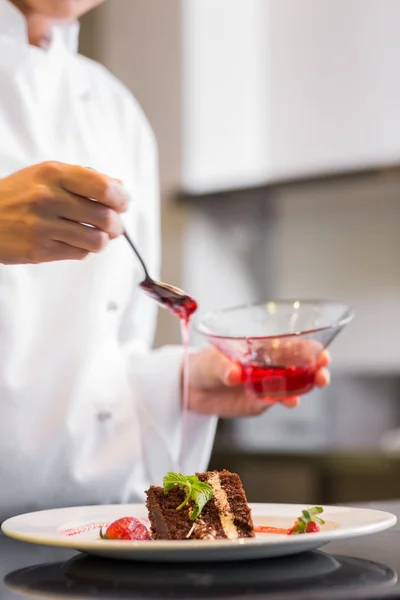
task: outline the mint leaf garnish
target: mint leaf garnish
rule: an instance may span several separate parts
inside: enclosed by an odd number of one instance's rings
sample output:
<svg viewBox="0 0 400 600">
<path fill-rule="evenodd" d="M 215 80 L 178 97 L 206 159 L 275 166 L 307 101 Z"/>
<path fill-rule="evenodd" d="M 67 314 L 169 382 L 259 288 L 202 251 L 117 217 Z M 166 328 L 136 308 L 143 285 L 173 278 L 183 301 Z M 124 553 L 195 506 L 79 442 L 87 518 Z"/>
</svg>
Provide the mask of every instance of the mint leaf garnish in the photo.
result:
<svg viewBox="0 0 400 600">
<path fill-rule="evenodd" d="M 191 499 L 196 506 L 190 515 L 191 521 L 197 519 L 204 507 L 211 499 L 213 495 L 212 487 L 208 483 L 204 483 L 199 480 L 197 476 L 185 476 L 179 473 L 169 472 L 163 479 L 164 494 L 167 494 L 176 485 L 178 486 L 186 492 L 185 498 L 181 505 L 177 507 L 177 510 L 181 510 Z"/>
<path fill-rule="evenodd" d="M 198 484 L 192 484 L 192 498 L 196 504 L 196 508 L 191 515 L 191 519 L 194 520 L 199 516 L 204 507 L 211 499 L 213 495 L 212 487 L 208 484 L 199 481 Z"/>
<path fill-rule="evenodd" d="M 319 506 L 316 506 L 309 509 L 309 512 L 313 515 L 317 514 L 321 514 L 323 512 L 323 508 Z"/>
<path fill-rule="evenodd" d="M 302 534 L 307 532 L 307 525 L 312 522 L 322 525 L 325 523 L 324 520 L 315 515 L 323 513 L 323 508 L 319 506 L 316 506 L 309 509 L 302 510 L 302 515 L 296 521 L 290 532 L 290 533 L 295 534 Z"/>
<path fill-rule="evenodd" d="M 179 485 L 183 487 L 187 485 L 189 478 L 184 476 L 179 473 L 169 472 L 164 478 L 163 482 L 164 492 L 166 495 L 174 485 Z"/>
</svg>

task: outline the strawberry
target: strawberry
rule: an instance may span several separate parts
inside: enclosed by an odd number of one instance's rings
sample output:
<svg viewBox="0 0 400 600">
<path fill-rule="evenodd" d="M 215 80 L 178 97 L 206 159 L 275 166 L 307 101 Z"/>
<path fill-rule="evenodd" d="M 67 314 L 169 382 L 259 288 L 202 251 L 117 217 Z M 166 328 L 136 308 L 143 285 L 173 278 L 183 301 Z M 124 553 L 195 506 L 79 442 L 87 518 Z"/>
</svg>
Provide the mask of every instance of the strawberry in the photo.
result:
<svg viewBox="0 0 400 600">
<path fill-rule="evenodd" d="M 315 521 L 311 521 L 307 523 L 306 529 L 306 533 L 310 533 L 319 532 L 320 530 L 320 526 Z"/>
<path fill-rule="evenodd" d="M 144 525 L 137 519 L 133 517 L 124 517 L 115 521 L 108 526 L 105 533 L 100 529 L 100 538 L 107 540 L 150 540 L 150 536 L 148 531 Z"/>
<path fill-rule="evenodd" d="M 302 516 L 297 519 L 292 527 L 288 531 L 288 535 L 300 534 L 309 533 L 315 533 L 320 531 L 320 524 L 324 524 L 324 521 L 316 515 L 321 514 L 323 511 L 322 507 L 317 506 L 306 510 L 302 510 Z"/>
</svg>

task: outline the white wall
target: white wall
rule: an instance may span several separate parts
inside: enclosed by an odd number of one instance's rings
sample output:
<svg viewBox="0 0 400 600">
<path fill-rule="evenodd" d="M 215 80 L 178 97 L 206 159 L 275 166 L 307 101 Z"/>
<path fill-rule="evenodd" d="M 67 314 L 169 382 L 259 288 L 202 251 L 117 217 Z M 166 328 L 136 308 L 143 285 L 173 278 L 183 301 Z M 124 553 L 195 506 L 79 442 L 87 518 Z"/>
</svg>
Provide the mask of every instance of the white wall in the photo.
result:
<svg viewBox="0 0 400 600">
<path fill-rule="evenodd" d="M 183 66 L 184 129 L 183 182 L 188 189 L 198 191 L 255 184 L 277 175 L 345 168 L 379 162 L 396 161 L 400 154 L 400 120 L 398 116 L 400 97 L 400 38 L 397 31 L 400 18 L 400 1 L 392 0 L 186 0 L 182 3 L 183 13 Z"/>
<path fill-rule="evenodd" d="M 183 76 L 183 116 L 184 120 L 183 137 L 183 182 L 186 188 L 194 191 L 252 184 L 256 180 L 263 178 L 266 164 L 269 160 L 269 95 L 266 87 L 268 75 L 268 15 L 269 3 L 265 0 L 184 0 L 182 4 Z"/>
<path fill-rule="evenodd" d="M 295 172 L 355 166 L 398 159 L 400 155 L 400 121 L 398 109 L 400 102 L 400 38 L 399 34 L 400 2 L 396 0 L 270 0 L 270 23 L 269 38 L 270 60 L 269 84 L 272 170 Z"/>
</svg>

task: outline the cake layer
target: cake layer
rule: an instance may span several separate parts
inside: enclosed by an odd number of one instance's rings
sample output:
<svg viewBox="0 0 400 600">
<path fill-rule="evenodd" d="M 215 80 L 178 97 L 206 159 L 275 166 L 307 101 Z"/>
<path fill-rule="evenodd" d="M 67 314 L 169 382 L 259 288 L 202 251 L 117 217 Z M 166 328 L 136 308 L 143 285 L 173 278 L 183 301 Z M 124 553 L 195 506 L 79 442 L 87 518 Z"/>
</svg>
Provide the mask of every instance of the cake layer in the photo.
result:
<svg viewBox="0 0 400 600">
<path fill-rule="evenodd" d="M 241 482 L 240 477 L 236 474 L 223 470 L 196 474 L 200 481 L 207 482 L 213 489 L 213 502 L 217 507 L 221 524 L 225 533 L 225 537 L 231 539 L 235 539 L 243 537 L 254 537 L 254 527 L 250 509 L 248 505 L 246 495 Z"/>
</svg>

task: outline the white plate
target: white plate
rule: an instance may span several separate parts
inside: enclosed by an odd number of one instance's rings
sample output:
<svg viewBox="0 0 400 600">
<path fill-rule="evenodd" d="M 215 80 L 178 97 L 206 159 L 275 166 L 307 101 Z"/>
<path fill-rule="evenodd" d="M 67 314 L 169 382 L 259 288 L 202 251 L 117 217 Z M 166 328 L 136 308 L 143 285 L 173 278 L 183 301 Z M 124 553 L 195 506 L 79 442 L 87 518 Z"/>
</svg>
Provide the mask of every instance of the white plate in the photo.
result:
<svg viewBox="0 0 400 600">
<path fill-rule="evenodd" d="M 30 543 L 74 549 L 87 554 L 113 558 L 145 561 L 174 562 L 245 560 L 290 555 L 318 548 L 333 540 L 353 538 L 382 531 L 394 525 L 397 520 L 396 516 L 389 513 L 374 510 L 344 507 L 325 507 L 323 516 L 326 522 L 319 533 L 289 536 L 272 534 L 259 534 L 254 538 L 235 540 L 138 541 L 108 541 L 99 539 L 99 528 L 101 524 L 105 525 L 121 517 L 132 516 L 147 520 L 147 509 L 139 503 L 130 505 L 117 505 L 67 508 L 31 513 L 11 518 L 2 524 L 2 531 L 10 537 Z M 295 519 L 306 506 L 303 505 L 261 504 L 250 504 L 255 525 L 263 525 L 287 528 L 292 525 Z M 87 531 L 73 535 L 65 535 L 65 530 L 87 527 Z"/>
</svg>

